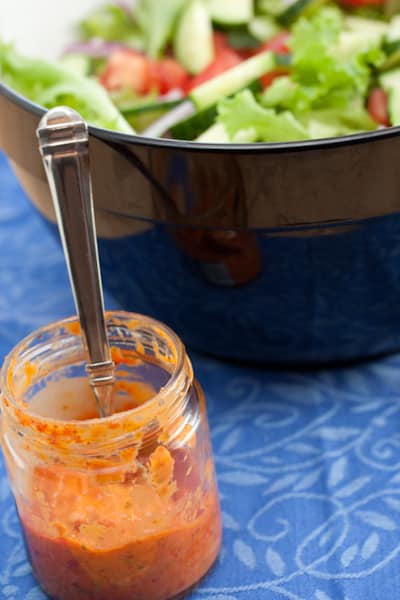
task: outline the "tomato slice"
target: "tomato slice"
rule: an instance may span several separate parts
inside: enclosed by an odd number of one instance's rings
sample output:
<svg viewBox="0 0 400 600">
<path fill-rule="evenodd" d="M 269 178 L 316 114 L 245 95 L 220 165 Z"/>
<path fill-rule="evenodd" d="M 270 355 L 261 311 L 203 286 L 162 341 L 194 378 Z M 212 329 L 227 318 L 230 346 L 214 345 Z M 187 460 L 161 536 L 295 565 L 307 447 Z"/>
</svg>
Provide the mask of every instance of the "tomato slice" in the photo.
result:
<svg viewBox="0 0 400 600">
<path fill-rule="evenodd" d="M 242 60 L 238 53 L 227 47 L 219 51 L 214 61 L 201 72 L 189 80 L 187 91 L 191 90 L 203 83 L 215 77 L 239 64 Z"/>
<path fill-rule="evenodd" d="M 256 48 L 244 48 L 239 51 L 240 55 L 243 59 L 247 59 L 260 53 L 269 50 L 274 52 L 278 54 L 290 54 L 291 51 L 288 45 L 288 41 L 290 38 L 290 33 L 287 31 L 282 31 L 267 41 L 262 43 Z"/>
<path fill-rule="evenodd" d="M 378 123 L 385 126 L 391 126 L 390 119 L 388 109 L 388 97 L 384 90 L 380 88 L 374 88 L 371 92 L 368 101 L 367 105 L 368 111 L 371 117 Z"/>
<path fill-rule="evenodd" d="M 187 87 L 189 78 L 188 74 L 182 66 L 175 60 L 171 58 L 166 58 L 156 62 L 157 80 L 157 86 L 161 94 L 165 94 L 172 90 L 176 89 L 185 90 Z"/>
<path fill-rule="evenodd" d="M 228 42 L 227 35 L 221 32 L 216 31 L 213 35 L 214 47 L 216 56 L 222 51 L 230 47 Z"/>
<path fill-rule="evenodd" d="M 148 94 L 154 86 L 156 78 L 156 73 L 151 62 L 141 54 L 131 50 L 121 49 L 112 53 L 108 61 L 105 69 L 100 78 L 100 83 L 108 90 L 117 90 L 125 88 L 130 89 L 139 94 Z"/>
<path fill-rule="evenodd" d="M 290 72 L 286 69 L 282 68 L 281 69 L 277 69 L 269 72 L 260 78 L 260 81 L 261 85 L 264 90 L 271 86 L 274 81 L 278 78 L 286 75 Z"/>
<path fill-rule="evenodd" d="M 259 54 L 258 53 L 269 50 L 279 54 L 290 54 L 291 51 L 288 45 L 288 42 L 290 38 L 290 33 L 287 31 L 282 31 L 269 40 L 261 44 L 260 48 L 257 48 L 255 53 Z"/>
<path fill-rule="evenodd" d="M 188 79 L 188 75 L 178 62 L 171 58 L 165 58 L 159 61 L 153 61 L 141 54 L 132 50 L 122 49 L 112 53 L 104 71 L 100 77 L 100 83 L 108 90 L 129 89 L 140 95 L 145 95 L 156 89 L 161 94 L 167 93 L 173 89 L 180 89 L 184 90 L 187 86 Z"/>
</svg>

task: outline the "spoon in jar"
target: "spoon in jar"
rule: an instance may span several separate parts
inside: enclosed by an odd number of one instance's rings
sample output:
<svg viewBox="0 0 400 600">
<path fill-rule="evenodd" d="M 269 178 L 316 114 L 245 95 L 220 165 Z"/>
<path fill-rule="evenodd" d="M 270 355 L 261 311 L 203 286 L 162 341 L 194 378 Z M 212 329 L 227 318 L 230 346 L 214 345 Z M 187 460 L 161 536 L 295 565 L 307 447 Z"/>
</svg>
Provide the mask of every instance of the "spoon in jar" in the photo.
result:
<svg viewBox="0 0 400 600">
<path fill-rule="evenodd" d="M 115 377 L 104 317 L 104 304 L 97 243 L 89 163 L 89 138 L 87 124 L 77 112 L 65 107 L 59 107 L 50 110 L 41 120 L 37 132 L 40 150 L 50 188 L 67 265 L 73 294 L 81 328 L 81 332 L 87 361 L 86 368 L 89 382 L 96 400 L 100 418 L 113 414 L 112 400 Z"/>
</svg>

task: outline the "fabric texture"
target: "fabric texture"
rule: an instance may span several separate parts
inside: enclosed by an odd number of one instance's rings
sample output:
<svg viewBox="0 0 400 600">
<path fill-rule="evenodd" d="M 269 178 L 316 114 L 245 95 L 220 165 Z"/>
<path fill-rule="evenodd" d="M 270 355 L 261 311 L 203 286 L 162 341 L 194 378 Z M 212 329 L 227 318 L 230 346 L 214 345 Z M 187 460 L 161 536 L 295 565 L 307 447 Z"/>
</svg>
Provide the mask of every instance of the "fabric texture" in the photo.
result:
<svg viewBox="0 0 400 600">
<path fill-rule="evenodd" d="M 196 600 L 368 600 L 399 597 L 400 575 L 400 355 L 353 367 L 313 372 L 273 372 L 230 364 L 192 354 L 195 371 L 207 398 L 224 521 L 223 547 L 217 564 L 190 598 Z M 74 309 L 62 253 L 57 242 L 24 196 L 4 158 L 0 156 L 0 360 L 24 336 L 37 327 L 73 313 Z M 10 600 L 41 600 L 45 598 L 32 576 L 2 461 L 0 467 L 0 597 Z M 112 297 L 106 295 L 107 308 L 119 308 Z"/>
</svg>

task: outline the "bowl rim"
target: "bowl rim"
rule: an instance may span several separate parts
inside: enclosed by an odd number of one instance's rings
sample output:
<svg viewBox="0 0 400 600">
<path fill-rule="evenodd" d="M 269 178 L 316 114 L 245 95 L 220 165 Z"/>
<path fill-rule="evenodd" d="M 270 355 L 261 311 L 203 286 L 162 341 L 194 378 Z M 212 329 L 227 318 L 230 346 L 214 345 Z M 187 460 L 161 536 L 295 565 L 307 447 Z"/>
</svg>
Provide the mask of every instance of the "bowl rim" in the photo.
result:
<svg viewBox="0 0 400 600">
<path fill-rule="evenodd" d="M 204 153 L 253 154 L 266 154 L 295 153 L 316 150 L 331 149 L 381 141 L 400 136 L 400 126 L 378 129 L 373 131 L 337 137 L 291 142 L 239 144 L 235 143 L 204 143 L 191 141 L 145 137 L 138 135 L 127 134 L 89 125 L 89 132 L 98 138 L 110 142 L 126 144 L 131 143 L 136 145 L 164 149 L 171 149 Z M 15 104 L 40 118 L 46 113 L 45 108 L 33 102 L 4 83 L 0 80 L 0 96 L 4 96 Z"/>
</svg>

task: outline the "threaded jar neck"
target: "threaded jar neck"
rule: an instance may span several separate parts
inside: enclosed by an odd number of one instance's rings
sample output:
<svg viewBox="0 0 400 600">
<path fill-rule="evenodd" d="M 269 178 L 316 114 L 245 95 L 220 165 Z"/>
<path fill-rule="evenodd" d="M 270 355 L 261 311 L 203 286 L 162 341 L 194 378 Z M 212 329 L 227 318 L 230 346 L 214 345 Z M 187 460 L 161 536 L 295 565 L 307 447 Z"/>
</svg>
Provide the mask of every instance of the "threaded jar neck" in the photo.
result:
<svg viewBox="0 0 400 600">
<path fill-rule="evenodd" d="M 47 326 L 33 333 L 18 344 L 5 360 L 0 376 L 3 416 L 8 427 L 37 448 L 55 453 L 95 456 L 112 454 L 125 448 L 150 444 L 160 437 L 160 431 L 172 437 L 185 411 L 189 390 L 193 383 L 193 371 L 182 342 L 167 326 L 145 316 L 122 312 L 111 312 L 106 314 L 106 326 L 116 368 L 117 386 L 122 387 L 122 383 L 135 378 L 142 378 L 141 385 L 153 385 L 154 391 L 142 404 L 115 414 L 105 419 L 95 418 L 66 420 L 39 415 L 32 410 L 31 404 L 36 394 L 51 384 L 68 386 L 69 381 L 84 372 L 85 356 L 77 318 L 67 319 Z M 154 371 L 153 381 L 144 381 Z"/>
</svg>

